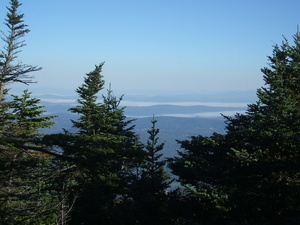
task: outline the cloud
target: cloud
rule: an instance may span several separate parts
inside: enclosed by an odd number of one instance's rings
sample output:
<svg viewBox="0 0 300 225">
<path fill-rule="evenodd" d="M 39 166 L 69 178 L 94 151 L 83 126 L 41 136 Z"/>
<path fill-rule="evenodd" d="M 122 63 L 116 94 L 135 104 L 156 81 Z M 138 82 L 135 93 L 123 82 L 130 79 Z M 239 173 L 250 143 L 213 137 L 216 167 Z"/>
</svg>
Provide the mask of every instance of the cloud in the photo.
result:
<svg viewBox="0 0 300 225">
<path fill-rule="evenodd" d="M 62 99 L 46 98 L 41 98 L 41 101 L 51 103 L 69 103 L 71 104 L 76 103 L 76 99 Z"/>
<path fill-rule="evenodd" d="M 139 101 L 121 101 L 121 106 L 125 106 L 142 107 L 154 106 L 159 105 L 182 106 L 201 106 L 220 107 L 247 107 L 247 103 L 238 103 L 218 102 L 151 102 L 145 101 L 147 102 Z M 71 104 L 76 103 L 76 98 L 62 98 L 62 96 L 58 98 L 43 98 L 42 96 L 41 101 L 51 103 L 69 103 Z"/>
<path fill-rule="evenodd" d="M 184 106 L 201 106 L 220 107 L 247 107 L 247 104 L 249 103 L 235 103 L 217 102 L 145 102 L 127 101 L 122 101 L 121 104 L 123 106 L 134 106 L 143 107 L 159 105 L 165 105 Z"/>
<path fill-rule="evenodd" d="M 180 114 L 175 114 L 177 113 L 171 114 L 157 114 L 154 116 L 163 116 L 180 117 L 186 118 L 201 117 L 207 117 L 205 118 L 212 117 L 219 117 L 223 116 L 221 114 L 228 116 L 233 116 L 237 113 L 245 113 L 244 109 L 239 111 L 231 111 L 213 112 L 208 112 L 198 113 Z M 138 116 L 127 115 L 127 117 L 142 118 L 152 117 L 154 115 Z"/>
</svg>

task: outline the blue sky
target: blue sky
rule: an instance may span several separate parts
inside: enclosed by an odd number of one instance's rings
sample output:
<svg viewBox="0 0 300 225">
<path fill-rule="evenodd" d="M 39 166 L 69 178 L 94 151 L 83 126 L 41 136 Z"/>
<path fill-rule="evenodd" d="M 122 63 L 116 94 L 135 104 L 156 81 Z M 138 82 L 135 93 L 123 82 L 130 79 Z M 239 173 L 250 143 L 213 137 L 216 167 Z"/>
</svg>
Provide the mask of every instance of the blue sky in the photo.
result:
<svg viewBox="0 0 300 225">
<path fill-rule="evenodd" d="M 46 90 L 47 88 L 75 90 L 77 86 L 82 84 L 84 75 L 94 69 L 94 65 L 104 61 L 103 73 L 106 84 L 111 83 L 112 89 L 118 92 L 129 93 L 149 91 L 173 93 L 219 91 L 255 90 L 263 85 L 261 68 L 267 65 L 267 56 L 272 54 L 273 45 L 281 43 L 283 35 L 290 39 L 300 24 L 300 0 L 209 0 L 109 0 L 104 1 L 100 0 L 19 0 L 23 4 L 20 8 L 21 12 L 25 14 L 25 23 L 29 25 L 31 31 L 25 38 L 27 46 L 23 50 L 19 58 L 23 63 L 41 66 L 43 70 L 34 74 L 38 83 L 31 86 Z M 4 20 L 9 0 L 1 1 L 0 12 L 0 20 Z M 5 30 L 1 22 L 0 29 Z"/>
</svg>

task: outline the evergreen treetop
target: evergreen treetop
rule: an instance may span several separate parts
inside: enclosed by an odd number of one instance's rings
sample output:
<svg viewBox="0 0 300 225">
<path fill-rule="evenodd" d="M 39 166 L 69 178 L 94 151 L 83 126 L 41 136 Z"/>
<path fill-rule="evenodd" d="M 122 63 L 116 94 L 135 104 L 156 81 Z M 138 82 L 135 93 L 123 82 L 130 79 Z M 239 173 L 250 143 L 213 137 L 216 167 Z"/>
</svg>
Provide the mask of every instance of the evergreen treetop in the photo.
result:
<svg viewBox="0 0 300 225">
<path fill-rule="evenodd" d="M 69 111 L 79 114 L 80 116 L 79 120 L 77 121 L 72 120 L 74 127 L 78 128 L 80 133 L 89 135 L 93 135 L 99 132 L 99 127 L 102 122 L 100 113 L 104 111 L 103 105 L 97 102 L 97 95 L 104 87 L 104 82 L 102 74 L 101 75 L 103 63 L 98 64 L 100 65 L 96 65 L 94 70 L 87 74 L 82 85 L 76 89 L 76 91 L 80 97 L 77 101 L 79 104 L 75 107 L 70 108 Z"/>
<path fill-rule="evenodd" d="M 12 82 L 20 82 L 25 84 L 32 83 L 32 77 L 29 73 L 40 70 L 42 68 L 35 66 L 28 65 L 20 62 L 14 64 L 14 62 L 17 58 L 21 50 L 21 48 L 25 46 L 24 40 L 20 39 L 31 30 L 29 30 L 23 20 L 24 14 L 21 14 L 17 11 L 22 4 L 17 0 L 10 0 L 10 7 L 7 7 L 8 11 L 6 20 L 5 24 L 8 29 L 7 34 L 1 30 L 2 36 L 1 38 L 5 45 L 3 49 L 0 52 L 0 103 L 2 103 L 4 97 L 4 93 L 5 85 Z"/>
<path fill-rule="evenodd" d="M 299 224 L 300 186 L 300 111 L 299 107 L 300 103 L 299 93 L 300 87 L 300 35 L 298 31 L 294 36 L 294 45 L 290 45 L 286 38 L 281 46 L 275 45 L 272 56 L 268 57 L 269 61 L 269 66 L 262 69 L 265 86 L 257 90 L 258 102 L 250 104 L 245 114 L 237 114 L 233 117 L 225 117 L 228 131 L 225 135 L 214 135 L 210 137 L 199 136 L 180 142 L 184 151 L 170 164 L 174 174 L 178 176 L 183 185 L 190 187 L 189 192 L 192 199 L 197 199 L 196 204 L 210 210 L 206 213 L 214 213 L 215 217 L 210 223 L 251 224 Z M 195 220 L 195 215 L 205 218 L 199 212 L 190 217 Z"/>
</svg>

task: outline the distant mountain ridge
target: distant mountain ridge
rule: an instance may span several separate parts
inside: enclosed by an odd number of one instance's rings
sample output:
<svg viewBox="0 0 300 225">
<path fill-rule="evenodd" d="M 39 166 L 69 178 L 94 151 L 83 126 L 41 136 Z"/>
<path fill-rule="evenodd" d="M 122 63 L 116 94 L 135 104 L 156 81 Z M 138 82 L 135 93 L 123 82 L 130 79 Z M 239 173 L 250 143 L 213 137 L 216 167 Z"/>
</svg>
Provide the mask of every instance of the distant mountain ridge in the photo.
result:
<svg viewBox="0 0 300 225">
<path fill-rule="evenodd" d="M 165 142 L 165 147 L 163 153 L 165 157 L 173 157 L 176 153 L 180 146 L 177 144 L 176 140 L 184 140 L 190 137 L 199 135 L 208 136 L 212 135 L 214 132 L 224 134 L 225 132 L 225 125 L 224 121 L 222 117 L 212 118 L 205 118 L 197 117 L 187 118 L 183 117 L 163 116 L 155 116 L 155 119 L 158 121 L 156 125 L 160 130 L 158 137 L 160 142 Z M 43 132 L 46 133 L 59 133 L 63 132 L 63 128 L 69 131 L 76 131 L 72 127 L 71 119 L 75 120 L 79 117 L 77 115 L 69 113 L 57 113 L 58 117 L 54 118 L 53 121 L 57 123 L 50 129 L 44 129 Z M 151 128 L 151 123 L 152 117 L 146 117 L 142 118 L 127 118 L 130 119 L 134 119 L 132 125 L 135 125 L 135 132 L 140 135 L 140 138 L 143 143 L 146 143 L 148 136 L 147 130 Z"/>
<path fill-rule="evenodd" d="M 199 94 L 195 95 L 167 95 L 163 96 L 157 95 L 134 95 L 124 96 L 121 102 L 121 106 L 125 108 L 125 112 L 126 116 L 139 118 L 146 117 L 152 117 L 152 115 L 161 116 L 192 117 L 220 117 L 222 113 L 229 115 L 233 115 L 237 112 L 242 113 L 247 108 L 247 104 L 251 103 L 255 101 L 254 92 L 250 92 L 249 91 L 238 93 L 232 92 L 217 94 L 209 94 L 203 95 Z M 48 112 L 52 114 L 57 113 L 67 113 L 69 108 L 77 104 L 75 99 L 79 98 L 75 95 L 59 94 L 38 94 L 35 96 L 41 100 L 41 104 L 45 105 Z M 100 95 L 98 99 L 102 99 Z"/>
<path fill-rule="evenodd" d="M 160 129 L 159 138 L 160 142 L 165 142 L 165 147 L 163 151 L 165 157 L 173 157 L 180 146 L 177 144 L 176 140 L 184 140 L 196 135 L 211 136 L 214 132 L 224 134 L 225 132 L 225 124 L 221 112 L 227 116 L 232 116 L 238 112 L 241 113 L 245 112 L 248 104 L 256 101 L 253 92 L 231 93 L 198 95 L 169 95 L 165 96 L 153 95 L 134 95 L 124 96 L 121 107 L 125 106 L 124 112 L 128 119 L 134 119 L 135 131 L 140 135 L 141 141 L 145 143 L 148 137 L 147 131 L 151 126 L 151 120 L 154 114 L 157 123 L 157 127 Z M 48 115 L 59 115 L 52 120 L 56 122 L 52 129 L 44 129 L 43 132 L 48 133 L 59 133 L 63 131 L 63 128 L 70 131 L 74 131 L 72 127 L 71 119 L 76 120 L 79 116 L 71 113 L 67 110 L 76 104 L 77 95 L 59 94 L 34 94 L 33 92 L 32 96 L 41 99 L 41 105 L 44 105 Z M 100 95 L 98 99 L 102 99 Z"/>
</svg>

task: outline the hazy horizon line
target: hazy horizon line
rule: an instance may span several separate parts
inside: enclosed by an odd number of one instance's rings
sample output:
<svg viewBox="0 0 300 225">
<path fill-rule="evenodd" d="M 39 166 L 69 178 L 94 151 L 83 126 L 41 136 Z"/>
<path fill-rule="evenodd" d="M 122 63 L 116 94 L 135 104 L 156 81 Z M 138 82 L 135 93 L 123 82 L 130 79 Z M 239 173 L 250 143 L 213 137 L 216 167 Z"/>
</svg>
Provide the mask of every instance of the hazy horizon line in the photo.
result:
<svg viewBox="0 0 300 225">
<path fill-rule="evenodd" d="M 158 117 L 171 117 L 190 118 L 219 118 L 224 117 L 221 115 L 229 116 L 231 117 L 237 114 L 238 113 L 242 114 L 245 113 L 245 110 L 236 110 L 234 111 L 230 111 L 212 112 L 192 113 L 188 113 L 184 114 L 184 113 L 179 114 L 173 113 L 175 114 L 160 114 L 148 115 L 138 116 L 130 115 L 126 115 L 126 117 L 131 118 L 137 118 L 135 119 L 144 118 L 152 118 L 153 116 Z"/>
<path fill-rule="evenodd" d="M 121 101 L 120 106 L 125 107 L 147 107 L 163 105 L 174 106 L 186 106 L 184 107 L 193 106 L 198 106 L 219 107 L 246 107 L 250 103 L 230 102 L 226 102 L 214 101 L 208 102 L 198 101 L 200 102 L 192 101 L 188 101 L 168 102 L 157 102 L 151 101 L 153 102 L 143 101 Z M 77 99 L 63 99 L 41 98 L 41 102 L 53 103 L 62 104 L 64 103 L 69 104 L 76 104 Z"/>
</svg>

